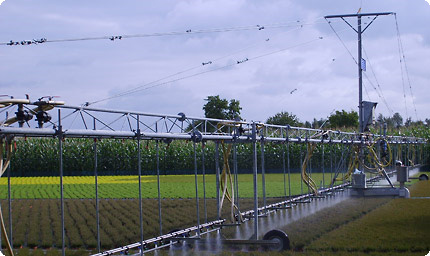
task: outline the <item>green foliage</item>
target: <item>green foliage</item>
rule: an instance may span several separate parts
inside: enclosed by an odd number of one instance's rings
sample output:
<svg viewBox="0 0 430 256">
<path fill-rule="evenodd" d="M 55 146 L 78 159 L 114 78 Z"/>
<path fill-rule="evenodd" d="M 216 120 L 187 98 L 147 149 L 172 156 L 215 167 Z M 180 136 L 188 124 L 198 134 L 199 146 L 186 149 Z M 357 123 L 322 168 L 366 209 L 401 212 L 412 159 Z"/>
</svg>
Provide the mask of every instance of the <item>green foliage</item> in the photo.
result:
<svg viewBox="0 0 430 256">
<path fill-rule="evenodd" d="M 13 154 L 11 164 L 11 175 L 16 176 L 59 176 L 59 167 L 58 140 L 43 138 L 30 138 L 25 140 L 21 139 L 16 140 L 16 149 Z M 157 158 L 157 143 L 161 174 L 194 174 L 194 156 L 193 143 L 184 141 L 174 141 L 168 144 L 154 141 L 141 142 L 142 170 L 145 175 L 151 175 L 156 174 Z M 97 163 L 99 175 L 137 175 L 137 143 L 133 140 L 106 140 L 97 141 Z M 65 175 L 84 176 L 94 175 L 94 142 L 86 139 L 66 139 L 63 144 L 63 167 Z M 281 157 L 285 154 L 285 162 L 289 153 L 291 172 L 298 172 L 307 147 L 303 144 L 290 143 L 289 145 L 285 144 L 265 143 L 266 169 L 270 172 L 282 172 L 283 162 Z M 334 153 L 333 158 L 339 155 L 341 145 L 319 145 L 312 156 L 314 160 L 312 165 L 315 172 L 322 172 L 322 150 L 323 146 L 326 154 L 324 166 L 327 170 L 330 166 L 330 154 Z M 201 157 L 204 151 L 206 173 L 215 174 L 215 143 L 206 141 L 203 152 L 201 144 L 197 145 L 198 171 L 202 169 Z M 236 144 L 239 173 L 251 173 L 252 167 L 252 148 L 250 143 L 245 144 Z M 259 143 L 257 153 L 260 160 L 261 151 Z"/>
<path fill-rule="evenodd" d="M 289 236 L 293 250 L 302 250 L 314 240 L 327 233 L 358 218 L 390 200 L 389 198 L 372 198 L 368 199 L 358 198 L 343 201 L 334 207 L 325 208 L 312 215 L 300 219 L 282 228 L 282 230 L 285 230 Z M 325 220 L 322 223 L 321 220 Z"/>
<path fill-rule="evenodd" d="M 356 111 L 347 112 L 344 110 L 340 111 L 337 111 L 329 117 L 329 122 L 331 127 L 334 128 L 357 128 L 359 123 L 358 120 L 358 115 Z"/>
<path fill-rule="evenodd" d="M 402 126 L 403 122 L 403 118 L 401 116 L 397 111 L 396 113 L 394 113 L 392 118 L 395 126 L 398 127 Z"/>
<path fill-rule="evenodd" d="M 266 121 L 267 124 L 282 125 L 298 126 L 302 125 L 301 124 L 297 116 L 292 113 L 286 112 L 287 111 L 284 111 L 280 112 L 271 117 L 269 117 Z"/>
<path fill-rule="evenodd" d="M 226 119 L 230 120 L 239 119 L 240 121 L 240 112 L 242 108 L 240 107 L 240 103 L 238 100 L 232 99 L 229 101 L 226 99 L 221 99 L 219 95 L 214 96 L 208 96 L 205 100 L 208 102 L 202 107 L 205 112 L 205 117 L 211 118 L 222 119 Z"/>
<path fill-rule="evenodd" d="M 13 217 L 13 239 L 15 248 L 25 247 L 30 248 L 31 255 L 44 255 L 41 249 L 32 250 L 36 247 L 44 247 L 47 255 L 60 255 L 61 241 L 61 217 L 59 200 L 38 200 L 16 200 L 12 201 Z M 139 201 L 135 199 L 100 199 L 100 232 L 102 249 L 111 249 L 140 241 Z M 96 236 L 95 200 L 89 199 L 67 199 L 65 203 L 65 236 L 66 247 L 75 251 L 69 251 L 66 255 L 89 255 L 83 249 L 91 250 L 97 247 Z M 195 199 L 165 199 L 161 201 L 162 209 L 163 233 L 165 234 L 174 229 L 190 227 L 196 225 L 196 210 Z M 153 199 L 143 199 L 143 212 L 144 238 L 148 238 L 159 236 L 158 209 L 158 201 Z M 216 219 L 216 200 L 207 200 L 207 207 L 208 219 Z M 251 209 L 253 204 L 252 199 L 241 200 L 242 209 Z M 222 214 L 223 219 L 228 217 L 229 205 L 225 203 Z M 7 201 L 2 201 L 3 211 L 8 212 Z M 28 250 L 24 249 L 17 255 L 27 255 Z M 50 242 L 49 247 L 43 246 L 45 240 Z M 203 207 L 202 199 L 199 206 L 202 211 Z M 201 213 L 201 224 L 205 217 Z M 6 221 L 6 229 L 10 222 Z M 9 216 L 5 215 L 5 220 Z M 5 244 L 3 239 L 3 249 Z"/>
<path fill-rule="evenodd" d="M 412 252 L 418 252 L 427 253 L 430 249 L 430 222 L 427 221 L 430 216 L 430 205 L 427 199 L 393 199 L 393 200 L 359 219 L 337 229 L 323 236 L 319 239 L 311 244 L 309 248 L 322 251 L 333 251 L 333 247 L 340 251 L 359 252 L 383 252 L 390 254 L 402 252 L 408 255 Z M 411 189 L 412 194 L 416 194 L 429 196 L 429 192 L 430 182 L 417 182 Z"/>
</svg>

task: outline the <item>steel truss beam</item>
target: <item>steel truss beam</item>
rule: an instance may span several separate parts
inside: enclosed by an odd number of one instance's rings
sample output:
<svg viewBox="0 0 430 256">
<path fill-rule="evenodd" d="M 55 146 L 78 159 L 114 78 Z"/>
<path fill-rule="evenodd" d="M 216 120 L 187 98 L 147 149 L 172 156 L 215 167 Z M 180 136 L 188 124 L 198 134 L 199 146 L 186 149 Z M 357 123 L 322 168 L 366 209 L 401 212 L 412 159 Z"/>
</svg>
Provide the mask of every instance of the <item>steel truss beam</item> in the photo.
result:
<svg viewBox="0 0 430 256">
<path fill-rule="evenodd" d="M 273 125 L 256 122 L 214 119 L 210 118 L 190 117 L 182 113 L 175 115 L 161 114 L 85 107 L 67 106 L 56 106 L 62 118 L 49 123 L 45 128 L 37 128 L 35 120 L 27 122 L 27 127 L 20 128 L 15 125 L 7 126 L 0 126 L 0 135 L 10 135 L 18 137 L 58 137 L 60 121 L 63 127 L 62 136 L 72 138 L 88 138 L 137 139 L 139 135 L 141 140 L 200 140 L 248 142 L 252 142 L 252 124 L 256 123 L 257 133 L 256 139 L 279 143 L 286 142 L 303 143 L 307 142 L 318 143 L 331 143 L 352 144 L 371 143 L 382 137 L 378 135 L 336 131 L 287 126 Z M 416 144 L 427 143 L 423 138 L 399 136 L 385 136 L 384 139 L 391 144 Z M 91 129 L 86 125 L 92 123 L 97 124 L 97 129 Z M 138 124 L 140 128 L 140 134 L 136 133 Z"/>
</svg>

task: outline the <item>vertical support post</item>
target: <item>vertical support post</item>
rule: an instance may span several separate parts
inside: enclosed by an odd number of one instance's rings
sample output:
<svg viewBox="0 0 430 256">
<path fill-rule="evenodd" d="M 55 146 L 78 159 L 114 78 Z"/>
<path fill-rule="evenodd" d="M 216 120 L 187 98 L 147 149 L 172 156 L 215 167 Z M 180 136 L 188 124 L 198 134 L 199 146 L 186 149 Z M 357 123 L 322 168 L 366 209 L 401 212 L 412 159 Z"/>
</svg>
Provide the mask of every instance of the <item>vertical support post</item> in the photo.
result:
<svg viewBox="0 0 430 256">
<path fill-rule="evenodd" d="M 237 154 L 236 139 L 234 139 L 233 144 L 233 163 L 234 181 L 234 185 L 235 197 L 236 201 L 235 203 L 238 209 L 240 209 L 239 195 L 238 176 L 238 169 Z M 237 129 L 236 127 L 235 129 Z"/>
<path fill-rule="evenodd" d="M 258 172 L 257 167 L 257 138 L 256 140 L 257 133 L 256 124 L 254 121 L 252 124 L 252 138 L 253 158 L 253 176 L 254 196 L 254 239 L 258 239 L 258 204 L 257 177 Z"/>
<path fill-rule="evenodd" d="M 293 199 L 292 198 L 291 191 L 291 178 L 290 161 L 290 150 L 289 133 L 289 125 L 287 128 L 287 161 L 288 183 L 289 191 L 289 200 Z M 291 201 L 290 202 L 291 204 Z"/>
<path fill-rule="evenodd" d="M 141 149 L 140 142 L 141 138 L 140 123 L 140 117 L 141 116 L 137 115 L 137 126 L 136 135 L 137 143 L 138 151 L 137 149 L 138 173 L 138 177 L 139 197 L 139 214 L 140 234 L 140 252 L 139 252 L 141 256 L 143 255 L 143 249 L 144 251 L 143 244 L 144 237 L 143 232 L 143 215 L 142 194 L 142 175 L 141 170 Z"/>
<path fill-rule="evenodd" d="M 261 163 L 262 181 L 262 189 L 263 197 L 264 213 L 266 214 L 266 194 L 265 177 L 265 151 L 264 147 L 265 145 L 263 136 L 262 135 L 260 143 L 261 149 Z"/>
<path fill-rule="evenodd" d="M 7 169 L 8 185 L 8 202 L 9 220 L 9 240 L 11 247 L 12 249 L 13 247 L 13 235 L 12 220 L 13 220 L 12 216 L 12 212 L 11 193 L 11 166 L 10 163 Z M 0 241 L 0 246 L 1 244 L 1 239 Z"/>
<path fill-rule="evenodd" d="M 333 178 L 333 151 L 334 151 L 333 144 L 330 143 L 330 183 L 333 185 L 331 186 L 332 188 L 335 182 Z"/>
<path fill-rule="evenodd" d="M 310 157 L 308 160 L 308 155 L 311 149 L 311 145 L 310 143 L 306 143 L 306 151 L 304 161 L 308 162 L 307 163 L 307 165 L 305 171 L 309 174 L 305 175 L 307 176 L 307 187 L 308 199 L 310 202 L 311 196 L 310 185 L 311 165 L 311 161 Z M 306 135 L 306 140 L 308 139 L 308 135 Z"/>
<path fill-rule="evenodd" d="M 324 146 L 323 142 L 321 146 L 322 148 L 321 147 L 322 153 L 322 162 L 321 164 L 323 176 L 323 186 L 321 187 L 325 188 L 325 159 L 324 150 Z"/>
<path fill-rule="evenodd" d="M 158 208 L 159 226 L 159 231 L 160 237 L 163 233 L 162 219 L 161 202 L 161 192 L 160 185 L 161 187 L 160 180 L 160 174 L 159 155 L 159 142 L 160 141 L 156 140 L 156 161 L 157 183 L 158 201 Z M 157 128 L 157 125 L 156 126 Z"/>
<path fill-rule="evenodd" d="M 362 68 L 361 64 L 362 60 L 362 36 L 361 15 L 357 14 L 357 21 L 358 27 L 357 25 L 358 43 L 358 58 L 357 62 L 358 66 L 359 86 L 359 132 L 362 133 L 364 132 L 363 108 L 362 99 Z"/>
<path fill-rule="evenodd" d="M 345 164 L 346 162 L 346 155 L 343 160 L 342 158 L 340 159 L 342 166 L 342 180 L 344 180 L 344 178 L 346 170 Z M 342 146 L 341 145 L 342 149 L 342 152 L 346 152 L 346 149 L 348 146 L 345 141 L 345 144 L 341 144 Z"/>
<path fill-rule="evenodd" d="M 300 180 L 301 190 L 301 194 L 303 194 L 303 175 L 301 166 L 303 162 L 303 155 L 302 148 L 303 148 L 301 144 L 299 144 L 300 146 L 300 161 L 299 165 L 300 175 Z"/>
<path fill-rule="evenodd" d="M 95 201 L 96 211 L 96 226 L 97 246 L 97 250 L 100 254 L 101 249 L 100 238 L 100 221 L 99 214 L 100 212 L 99 207 L 98 188 L 98 163 L 97 144 L 97 139 L 94 139 L 93 149 L 94 151 L 94 167 L 95 187 L 95 197 L 96 203 Z M 93 129 L 96 130 L 96 120 L 94 117 L 93 122 Z"/>
<path fill-rule="evenodd" d="M 282 163 L 283 177 L 284 193 L 284 197 L 287 198 L 286 183 L 286 169 L 285 152 L 285 145 L 283 144 L 281 144 L 282 150 Z"/>
<path fill-rule="evenodd" d="M 196 204 L 197 226 L 198 228 L 197 231 L 197 235 L 200 239 L 200 220 L 199 203 L 198 186 L 197 167 L 197 160 L 196 147 L 196 143 L 197 142 L 193 141 L 194 159 L 194 167 L 195 185 Z"/>
<path fill-rule="evenodd" d="M 203 188 L 203 195 L 204 205 L 203 203 L 204 211 L 204 220 L 206 224 L 208 222 L 207 217 L 207 210 L 206 193 L 206 181 L 205 174 L 206 176 L 205 165 L 205 145 L 203 141 L 202 142 L 201 146 L 202 154 L 201 158 L 202 162 L 202 170 Z"/>
<path fill-rule="evenodd" d="M 59 145 L 59 153 L 60 183 L 60 201 L 61 221 L 61 228 L 62 248 L 62 256 L 65 256 L 65 231 L 64 210 L 64 201 L 63 180 L 63 134 L 61 120 L 61 111 L 59 108 L 58 113 L 58 119 L 59 124 L 57 132 L 58 133 Z"/>
<path fill-rule="evenodd" d="M 217 210 L 217 218 L 218 220 L 221 219 L 220 212 L 220 176 L 219 157 L 219 143 L 217 140 L 215 143 L 215 163 L 216 181 L 216 192 Z"/>
</svg>

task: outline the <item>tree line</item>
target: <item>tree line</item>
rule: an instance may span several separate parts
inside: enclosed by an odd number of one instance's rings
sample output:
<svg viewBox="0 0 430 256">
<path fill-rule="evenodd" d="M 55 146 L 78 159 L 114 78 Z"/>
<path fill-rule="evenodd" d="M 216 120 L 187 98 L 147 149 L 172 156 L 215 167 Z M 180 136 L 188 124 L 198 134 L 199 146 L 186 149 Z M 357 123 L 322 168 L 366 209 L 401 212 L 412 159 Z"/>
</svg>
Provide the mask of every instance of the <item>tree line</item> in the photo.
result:
<svg viewBox="0 0 430 256">
<path fill-rule="evenodd" d="M 281 111 L 269 117 L 265 121 L 266 124 L 285 125 L 318 129 L 323 128 L 357 130 L 359 123 L 359 117 L 357 112 L 353 110 L 347 111 L 342 109 L 334 111 L 328 118 L 313 119 L 312 121 L 306 121 L 302 122 L 296 115 L 291 112 L 285 111 Z M 242 108 L 240 105 L 240 101 L 233 99 L 228 100 L 220 97 L 218 94 L 214 96 L 209 96 L 205 99 L 206 103 L 203 107 L 206 118 L 213 118 L 235 120 L 242 120 L 241 116 L 240 116 Z M 420 120 L 414 121 L 409 117 L 404 120 L 400 113 L 396 112 L 391 116 L 385 116 L 379 114 L 370 130 L 372 132 L 376 132 L 381 126 L 385 124 L 389 130 L 422 126 L 429 127 L 430 125 L 430 120 L 428 117 L 423 121 Z"/>
</svg>

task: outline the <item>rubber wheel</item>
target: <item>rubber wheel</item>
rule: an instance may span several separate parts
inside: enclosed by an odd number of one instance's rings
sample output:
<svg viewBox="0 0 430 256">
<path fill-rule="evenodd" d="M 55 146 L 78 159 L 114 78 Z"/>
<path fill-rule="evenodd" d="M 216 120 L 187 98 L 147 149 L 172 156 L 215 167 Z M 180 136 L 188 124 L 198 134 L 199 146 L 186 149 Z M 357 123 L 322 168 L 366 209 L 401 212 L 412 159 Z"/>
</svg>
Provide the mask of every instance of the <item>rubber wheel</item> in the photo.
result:
<svg viewBox="0 0 430 256">
<path fill-rule="evenodd" d="M 191 248 L 191 244 L 187 243 L 184 241 L 178 241 L 177 243 L 173 243 L 170 247 L 172 248 L 170 249 L 177 250 L 187 249 Z M 177 237 L 189 237 L 189 234 L 187 233 L 185 233 L 180 235 L 174 236 Z M 167 233 L 170 233 L 168 234 L 180 231 L 180 229 L 174 229 Z"/>
<path fill-rule="evenodd" d="M 425 180 L 429 180 L 429 178 L 427 174 L 421 174 L 419 177 L 419 179 L 420 181 Z"/>
<path fill-rule="evenodd" d="M 278 251 L 289 250 L 290 248 L 290 241 L 287 234 L 283 231 L 279 230 L 272 230 L 268 232 L 263 236 L 263 240 L 276 241 L 278 242 L 278 244 L 272 245 L 265 245 L 264 248 L 268 250 L 274 251 Z"/>
</svg>

